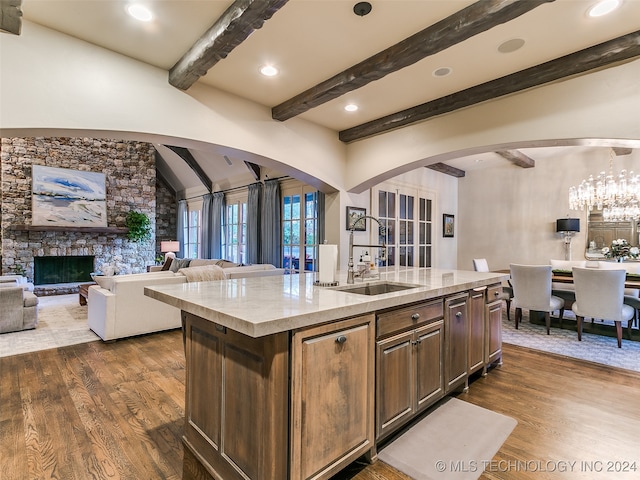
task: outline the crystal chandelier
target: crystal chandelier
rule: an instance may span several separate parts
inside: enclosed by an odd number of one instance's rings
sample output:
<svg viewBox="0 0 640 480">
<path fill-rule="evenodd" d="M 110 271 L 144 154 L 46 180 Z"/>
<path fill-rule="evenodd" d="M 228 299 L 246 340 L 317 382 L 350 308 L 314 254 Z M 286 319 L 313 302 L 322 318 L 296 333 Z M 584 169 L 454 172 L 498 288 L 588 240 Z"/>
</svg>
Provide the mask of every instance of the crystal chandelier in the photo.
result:
<svg viewBox="0 0 640 480">
<path fill-rule="evenodd" d="M 603 210 L 603 221 L 627 221 L 640 219 L 640 175 L 636 175 L 631 171 L 621 170 L 616 178 L 613 173 L 612 161 L 614 153 L 612 148 L 610 159 L 610 167 L 609 174 L 602 172 L 594 179 L 592 174 L 577 187 L 573 186 L 569 188 L 569 208 L 573 210 Z"/>
</svg>

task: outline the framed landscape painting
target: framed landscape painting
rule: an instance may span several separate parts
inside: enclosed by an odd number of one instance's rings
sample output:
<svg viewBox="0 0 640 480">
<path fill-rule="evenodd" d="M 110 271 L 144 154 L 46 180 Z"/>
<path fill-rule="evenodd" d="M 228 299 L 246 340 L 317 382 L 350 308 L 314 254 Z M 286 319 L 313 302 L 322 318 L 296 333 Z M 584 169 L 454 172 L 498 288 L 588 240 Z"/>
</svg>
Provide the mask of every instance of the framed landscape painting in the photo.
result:
<svg viewBox="0 0 640 480">
<path fill-rule="evenodd" d="M 32 226 L 66 226 L 89 227 L 107 227 L 106 202 L 106 178 L 104 173 L 98 172 L 90 172 L 37 165 L 32 166 Z"/>
</svg>

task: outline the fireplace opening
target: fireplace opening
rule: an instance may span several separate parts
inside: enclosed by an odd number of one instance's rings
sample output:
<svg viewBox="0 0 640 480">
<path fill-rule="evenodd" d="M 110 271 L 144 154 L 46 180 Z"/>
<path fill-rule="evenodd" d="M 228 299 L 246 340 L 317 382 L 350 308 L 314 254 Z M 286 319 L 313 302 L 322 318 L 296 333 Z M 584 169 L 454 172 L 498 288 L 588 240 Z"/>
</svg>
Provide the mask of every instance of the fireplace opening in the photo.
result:
<svg viewBox="0 0 640 480">
<path fill-rule="evenodd" d="M 92 281 L 91 274 L 94 270 L 94 264 L 95 256 L 45 256 L 34 258 L 34 285 L 44 285 L 64 283 L 78 283 Z"/>
</svg>

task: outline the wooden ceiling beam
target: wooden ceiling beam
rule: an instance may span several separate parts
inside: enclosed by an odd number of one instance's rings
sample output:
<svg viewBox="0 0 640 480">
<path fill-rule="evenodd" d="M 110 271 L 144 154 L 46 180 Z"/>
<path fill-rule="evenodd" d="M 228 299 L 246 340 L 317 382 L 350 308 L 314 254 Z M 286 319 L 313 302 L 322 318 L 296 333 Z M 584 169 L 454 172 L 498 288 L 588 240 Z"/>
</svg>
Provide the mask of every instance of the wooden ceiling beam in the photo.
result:
<svg viewBox="0 0 640 480">
<path fill-rule="evenodd" d="M 20 36 L 22 23 L 22 0 L 2 0 L 0 3 L 0 31 Z"/>
<path fill-rule="evenodd" d="M 339 132 L 339 138 L 344 142 L 351 142 L 388 131 L 489 100 L 576 75 L 592 70 L 608 67 L 640 56 L 640 30 L 541 64 L 437 99 Z"/>
<path fill-rule="evenodd" d="M 272 108 L 272 119 L 284 121 L 372 82 L 446 49 L 467 39 L 520 16 L 544 3 L 549 3 L 556 0 L 481 0 L 469 6 L 351 67 Z"/>
<path fill-rule="evenodd" d="M 206 31 L 169 71 L 169 83 L 173 86 L 182 90 L 186 90 L 218 62 L 227 57 L 232 50 L 245 40 L 257 29 L 261 28 L 265 21 L 271 18 L 289 0 L 236 0 L 210 28 Z"/>
<path fill-rule="evenodd" d="M 201 167 L 188 149 L 183 147 L 174 146 L 168 145 L 164 145 L 178 155 L 181 159 L 182 158 L 198 177 L 202 183 L 207 189 L 210 194 L 213 190 L 213 183 L 211 180 Z"/>
<path fill-rule="evenodd" d="M 517 150 L 509 150 L 505 151 L 496 151 L 495 153 L 508 160 L 518 166 L 524 168 L 531 168 L 535 167 L 535 160 L 529 157 L 521 152 Z"/>
<path fill-rule="evenodd" d="M 258 165 L 247 161 L 243 161 L 252 174 L 254 178 L 256 181 L 260 181 L 261 175 L 261 167 Z"/>
<path fill-rule="evenodd" d="M 458 178 L 464 177 L 466 173 L 465 171 L 448 165 L 444 163 L 435 163 L 424 167 L 444 174 L 446 174 Z"/>
</svg>

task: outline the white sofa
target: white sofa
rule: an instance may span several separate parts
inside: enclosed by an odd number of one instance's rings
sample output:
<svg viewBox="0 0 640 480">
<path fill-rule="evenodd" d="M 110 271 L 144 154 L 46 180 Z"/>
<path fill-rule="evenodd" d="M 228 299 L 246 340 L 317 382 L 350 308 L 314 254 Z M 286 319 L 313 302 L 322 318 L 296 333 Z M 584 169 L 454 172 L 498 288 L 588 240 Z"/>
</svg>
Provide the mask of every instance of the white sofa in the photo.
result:
<svg viewBox="0 0 640 480">
<path fill-rule="evenodd" d="M 102 340 L 106 341 L 181 327 L 180 310 L 158 301 L 144 295 L 144 287 L 161 285 L 185 283 L 189 279 L 180 271 L 159 271 L 154 272 L 94 278 L 99 284 L 89 287 L 88 304 L 88 325 Z M 285 270 L 269 264 L 222 268 L 226 279 L 261 276 L 282 275 Z"/>
</svg>

